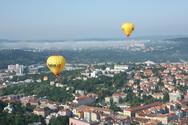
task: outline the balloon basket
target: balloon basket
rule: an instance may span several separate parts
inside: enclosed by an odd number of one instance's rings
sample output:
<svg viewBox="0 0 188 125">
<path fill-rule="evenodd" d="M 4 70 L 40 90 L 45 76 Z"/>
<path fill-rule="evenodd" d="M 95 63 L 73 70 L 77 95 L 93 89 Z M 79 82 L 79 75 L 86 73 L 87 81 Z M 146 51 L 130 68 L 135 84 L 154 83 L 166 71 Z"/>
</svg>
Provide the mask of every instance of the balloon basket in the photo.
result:
<svg viewBox="0 0 188 125">
<path fill-rule="evenodd" d="M 63 81 L 62 77 L 58 75 L 57 77 L 56 75 L 55 83 L 62 83 Z"/>
</svg>

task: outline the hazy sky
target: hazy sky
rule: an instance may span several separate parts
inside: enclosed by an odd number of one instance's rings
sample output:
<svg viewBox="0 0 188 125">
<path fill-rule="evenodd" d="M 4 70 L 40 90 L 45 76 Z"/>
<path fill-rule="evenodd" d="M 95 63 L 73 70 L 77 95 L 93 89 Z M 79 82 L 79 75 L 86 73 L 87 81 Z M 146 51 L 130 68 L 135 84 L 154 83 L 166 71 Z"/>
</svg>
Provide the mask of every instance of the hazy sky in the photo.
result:
<svg viewBox="0 0 188 125">
<path fill-rule="evenodd" d="M 124 38 L 122 33 L 120 27 L 122 23 L 127 21 L 131 21 L 135 23 L 136 27 L 133 37 L 141 36 L 170 35 L 188 35 L 188 0 L 0 0 L 0 38 L 15 39 L 73 39 L 101 38 Z"/>
</svg>

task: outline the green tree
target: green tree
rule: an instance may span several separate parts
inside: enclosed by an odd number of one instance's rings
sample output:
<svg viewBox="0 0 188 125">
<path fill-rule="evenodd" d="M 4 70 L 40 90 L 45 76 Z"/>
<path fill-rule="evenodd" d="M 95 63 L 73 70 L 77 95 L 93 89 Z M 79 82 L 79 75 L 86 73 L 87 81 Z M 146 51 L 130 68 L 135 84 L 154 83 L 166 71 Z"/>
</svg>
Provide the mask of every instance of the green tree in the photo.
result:
<svg viewBox="0 0 188 125">
<path fill-rule="evenodd" d="M 110 109 L 115 112 L 122 111 L 120 107 L 116 107 L 118 106 L 111 100 L 110 101 Z"/>
<path fill-rule="evenodd" d="M 169 100 L 169 95 L 166 91 L 166 93 L 164 93 L 163 102 L 168 102 Z"/>
<path fill-rule="evenodd" d="M 58 116 L 60 117 L 55 118 L 57 117 L 54 117 L 50 120 L 49 125 L 68 125 L 69 123 L 69 117 L 67 116 Z"/>
<path fill-rule="evenodd" d="M 4 102 L 0 100 L 0 112 L 2 112 L 4 108 L 7 104 Z"/>
<path fill-rule="evenodd" d="M 26 111 L 30 112 L 34 112 L 33 111 L 36 106 L 34 106 L 29 103 L 27 103 L 26 106 Z"/>
</svg>

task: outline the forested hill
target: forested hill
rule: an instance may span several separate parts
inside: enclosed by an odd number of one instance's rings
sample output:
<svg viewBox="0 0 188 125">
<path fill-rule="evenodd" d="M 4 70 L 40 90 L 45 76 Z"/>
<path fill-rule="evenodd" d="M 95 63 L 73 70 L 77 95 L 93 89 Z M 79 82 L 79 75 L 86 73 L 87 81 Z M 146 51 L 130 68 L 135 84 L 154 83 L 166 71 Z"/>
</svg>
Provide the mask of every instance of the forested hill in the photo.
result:
<svg viewBox="0 0 188 125">
<path fill-rule="evenodd" d="M 188 42 L 188 37 L 185 37 L 181 38 L 177 38 L 169 39 L 165 39 L 167 40 L 170 41 L 168 40 L 173 41 L 177 41 L 184 42 Z"/>
<path fill-rule="evenodd" d="M 15 63 L 27 65 L 39 63 L 46 63 L 46 60 L 49 55 L 59 54 L 64 56 L 66 59 L 68 63 L 86 63 L 107 62 L 117 62 L 115 63 L 122 62 L 126 63 L 131 62 L 142 62 L 147 60 L 151 60 L 159 63 L 162 62 L 173 62 L 188 61 L 188 38 L 178 38 L 176 39 L 171 39 L 160 41 L 155 42 L 155 41 L 146 43 L 145 45 L 147 50 L 147 46 L 148 47 L 153 49 L 150 51 L 140 50 L 136 51 L 120 49 L 108 49 L 110 48 L 102 49 L 93 49 L 71 50 L 43 50 L 43 51 L 14 49 L 6 49 L 0 50 L 0 68 L 7 68 L 8 63 L 9 64 L 17 64 Z"/>
</svg>

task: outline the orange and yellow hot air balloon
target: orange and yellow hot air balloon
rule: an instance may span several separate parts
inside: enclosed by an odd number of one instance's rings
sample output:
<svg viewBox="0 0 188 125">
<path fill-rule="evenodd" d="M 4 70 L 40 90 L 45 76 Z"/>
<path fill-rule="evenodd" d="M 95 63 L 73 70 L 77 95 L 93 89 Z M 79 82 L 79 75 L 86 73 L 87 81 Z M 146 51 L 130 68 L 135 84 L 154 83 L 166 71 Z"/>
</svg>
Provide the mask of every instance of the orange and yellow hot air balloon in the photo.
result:
<svg viewBox="0 0 188 125">
<path fill-rule="evenodd" d="M 50 70 L 56 77 L 59 76 L 59 75 L 64 68 L 66 61 L 64 57 L 59 55 L 56 55 L 48 57 L 47 61 L 47 65 Z"/>
<path fill-rule="evenodd" d="M 131 35 L 135 28 L 134 24 L 132 23 L 124 23 L 121 28 L 122 28 L 123 33 L 128 37 Z"/>
</svg>

